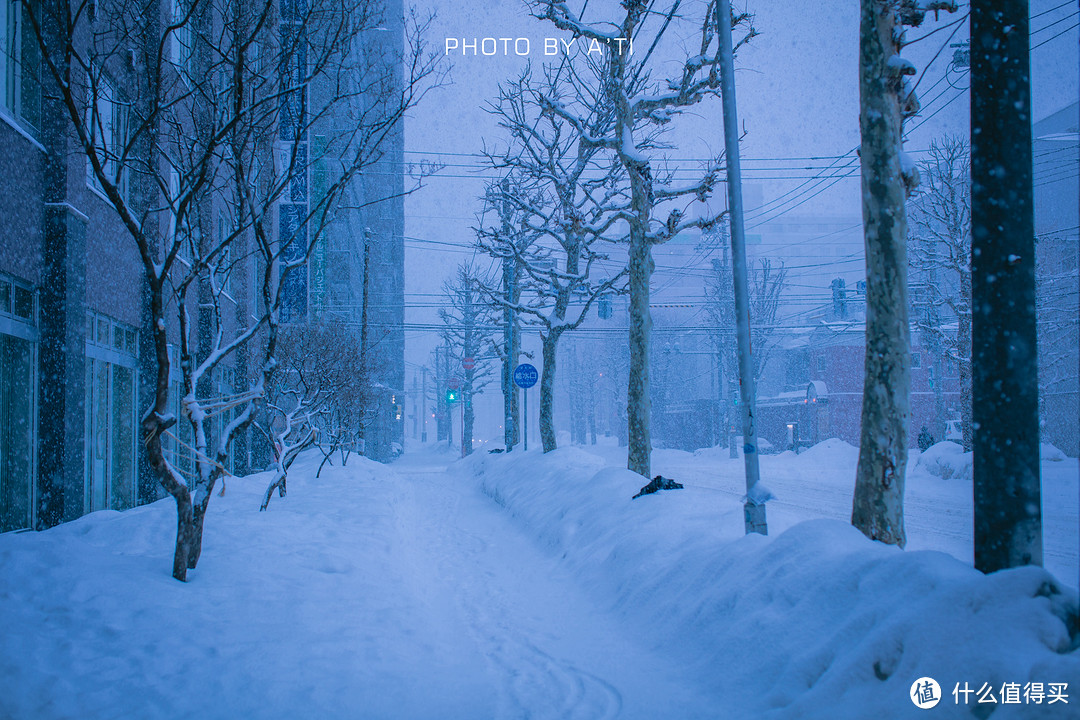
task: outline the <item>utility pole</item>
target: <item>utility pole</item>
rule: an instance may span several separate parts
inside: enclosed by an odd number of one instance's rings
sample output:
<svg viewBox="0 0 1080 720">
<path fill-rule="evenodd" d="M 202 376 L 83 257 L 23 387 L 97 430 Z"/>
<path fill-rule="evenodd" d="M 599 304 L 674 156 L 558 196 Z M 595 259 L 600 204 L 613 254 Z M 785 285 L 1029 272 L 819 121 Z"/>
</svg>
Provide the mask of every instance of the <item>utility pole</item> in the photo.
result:
<svg viewBox="0 0 1080 720">
<path fill-rule="evenodd" d="M 730 0 L 718 0 L 716 11 L 718 35 L 722 57 L 721 70 L 721 85 L 725 140 L 725 162 L 727 169 L 733 276 L 736 312 L 736 329 L 742 406 L 743 448 L 747 492 L 744 507 L 745 530 L 747 534 L 754 533 L 767 534 L 765 499 L 759 491 L 759 468 L 755 411 L 755 384 L 751 351 L 748 281 L 745 247 L 745 235 L 739 151 L 739 135 L 734 82 Z"/>
<path fill-rule="evenodd" d="M 421 443 L 427 443 L 427 424 L 426 401 L 426 392 L 428 368 L 425 366 L 421 368 L 422 377 L 421 386 Z"/>
<path fill-rule="evenodd" d="M 372 457 L 373 449 L 370 444 L 371 434 L 368 427 L 371 408 L 369 407 L 374 396 L 371 390 L 374 385 L 374 379 L 369 369 L 368 353 L 369 349 L 369 276 L 370 240 L 371 232 L 370 228 L 365 228 L 362 234 L 363 242 L 362 261 L 361 312 L 360 371 L 364 380 L 363 407 L 359 429 L 365 456 Z"/>
<path fill-rule="evenodd" d="M 436 442 L 441 441 L 446 438 L 447 432 L 446 424 L 448 411 L 446 402 L 447 376 L 444 372 L 444 365 L 442 357 L 444 349 L 441 345 L 435 347 L 435 381 L 436 403 Z"/>
<path fill-rule="evenodd" d="M 444 401 L 446 405 L 446 410 L 445 414 L 446 420 L 446 428 L 447 446 L 452 448 L 453 440 L 453 409 L 446 400 L 444 390 Z M 448 341 L 443 349 L 444 373 L 444 378 L 446 378 L 447 386 L 449 388 L 449 379 L 451 375 L 450 367 L 451 349 Z"/>
<path fill-rule="evenodd" d="M 520 332 L 517 325 L 516 312 L 507 304 L 503 310 L 504 320 L 504 352 L 501 381 L 504 401 L 504 442 L 506 451 L 510 452 L 519 440 L 519 414 L 517 389 L 513 381 L 513 374 L 520 352 Z M 509 304 L 516 303 L 518 295 L 517 284 L 518 271 L 516 257 L 506 256 L 503 260 L 503 277 L 504 299 Z M 508 178 L 504 178 L 501 183 L 502 200 L 500 210 L 501 230 L 505 237 L 510 238 L 512 234 L 511 224 L 510 183 Z"/>
<path fill-rule="evenodd" d="M 972 310 L 972 375 L 974 514 L 974 566 L 985 573 L 1029 564 L 1043 565 L 1036 331 L 1035 267 L 1029 30 L 1029 3 L 1025 0 L 973 0 L 971 7 L 971 36 Z"/>
</svg>

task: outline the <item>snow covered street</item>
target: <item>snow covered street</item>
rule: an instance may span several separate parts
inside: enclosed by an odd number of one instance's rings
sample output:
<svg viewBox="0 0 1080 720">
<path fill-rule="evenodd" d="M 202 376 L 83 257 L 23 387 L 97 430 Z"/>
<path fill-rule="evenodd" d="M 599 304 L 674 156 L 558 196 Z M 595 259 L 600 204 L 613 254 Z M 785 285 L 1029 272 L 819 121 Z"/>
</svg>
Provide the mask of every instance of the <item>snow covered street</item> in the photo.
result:
<svg viewBox="0 0 1080 720">
<path fill-rule="evenodd" d="M 825 520 L 796 524 L 784 520 L 779 502 L 805 503 L 781 478 L 795 478 L 800 460 L 791 454 L 768 459 L 778 498 L 773 537 L 742 537 L 739 497 L 718 487 L 736 482 L 726 462 L 706 454 L 658 453 L 658 467 L 680 468 L 688 489 L 629 501 L 640 478 L 607 462 L 615 448 L 570 448 L 550 454 L 478 455 L 459 463 L 449 451 L 427 448 L 385 466 L 357 457 L 314 478 L 318 455 L 307 454 L 292 468 L 287 498 L 274 497 L 266 513 L 257 510 L 268 474 L 229 479 L 225 494 L 211 501 L 203 558 L 186 585 L 169 577 L 175 516 L 170 499 L 122 513 L 101 511 L 47 532 L 0 535 L 0 611 L 6 626 L 0 641 L 0 718 L 440 718 L 754 718 L 921 717 L 906 695 L 913 680 L 927 674 L 940 680 L 945 698 L 934 717 L 969 717 L 949 693 L 958 682 L 1070 682 L 1070 705 L 1002 707 L 995 717 L 1072 718 L 1080 702 L 1080 657 L 1061 619 L 1077 612 L 1076 590 L 1056 584 L 1041 569 L 1027 568 L 985 577 L 944 553 L 905 552 L 871 543 L 845 523 Z M 838 458 L 844 448 L 818 449 L 834 474 L 851 474 Z"/>
</svg>

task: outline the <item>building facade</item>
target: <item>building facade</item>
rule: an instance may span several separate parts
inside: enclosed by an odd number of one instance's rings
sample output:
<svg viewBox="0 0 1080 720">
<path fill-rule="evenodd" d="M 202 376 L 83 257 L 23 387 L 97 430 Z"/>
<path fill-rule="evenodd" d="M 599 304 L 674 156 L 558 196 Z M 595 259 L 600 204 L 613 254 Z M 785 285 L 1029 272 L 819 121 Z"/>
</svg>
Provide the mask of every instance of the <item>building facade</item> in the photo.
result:
<svg viewBox="0 0 1080 720">
<path fill-rule="evenodd" d="M 162 492 L 142 456 L 138 420 L 152 403 L 156 368 L 143 266 L 131 235 L 88 169 L 87 158 L 42 60 L 38 42 L 23 14 L 34 3 L 6 2 L 0 9 L 0 532 L 44 528 L 102 509 L 122 510 L 160 497 Z M 288 322 L 359 322 L 363 293 L 349 290 L 370 286 L 387 341 L 379 343 L 381 383 L 387 390 L 383 458 L 391 457 L 390 445 L 401 436 L 400 410 L 394 408 L 404 385 L 402 207 L 400 197 L 381 205 L 367 202 L 401 185 L 401 129 L 388 143 L 380 188 L 359 191 L 365 232 L 355 232 L 357 221 L 340 223 L 340 233 L 319 246 L 297 278 L 285 311 Z M 221 312 L 232 332 L 251 321 L 259 266 L 239 244 Z M 244 390 L 252 373 L 250 353 L 240 350 L 205 380 L 207 392 L 223 398 Z M 124 74 L 113 75 L 115 87 L 97 87 L 95 125 L 107 132 L 122 132 Z M 191 430 L 181 421 L 164 443 L 169 460 L 182 471 L 193 463 Z M 229 469 L 240 474 L 269 460 L 245 436 L 234 447 Z M 276 232 L 285 232 L 304 196 L 291 194 L 280 204 Z M 229 232 L 229 218 L 211 202 L 204 228 L 219 237 Z M 172 352 L 171 412 L 180 416 L 178 357 Z M 333 278 L 347 289 L 337 302 L 347 317 L 334 313 Z M 370 250 L 369 277 L 357 278 L 363 247 Z M 183 34 L 176 34 L 174 61 L 187 62 Z M 307 169 L 306 192 L 318 190 L 317 166 Z M 224 413 L 214 420 L 219 431 L 230 417 Z M 189 299 L 195 311 L 205 295 L 196 294 Z M 172 5 L 162 3 L 162 13 L 178 12 Z M 400 6 L 387 17 L 401 18 Z"/>
</svg>

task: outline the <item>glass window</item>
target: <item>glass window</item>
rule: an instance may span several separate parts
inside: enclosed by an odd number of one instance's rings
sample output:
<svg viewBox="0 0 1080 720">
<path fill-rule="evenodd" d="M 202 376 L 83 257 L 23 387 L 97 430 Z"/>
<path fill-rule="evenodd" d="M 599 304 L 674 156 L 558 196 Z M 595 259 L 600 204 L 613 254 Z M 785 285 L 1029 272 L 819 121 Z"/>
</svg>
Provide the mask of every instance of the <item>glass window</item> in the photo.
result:
<svg viewBox="0 0 1080 720">
<path fill-rule="evenodd" d="M 11 284 L 0 279 L 0 312 L 7 313 L 11 313 Z"/>
<path fill-rule="evenodd" d="M 180 25 L 173 30 L 171 41 L 171 60 L 177 67 L 181 75 L 186 81 L 190 78 L 193 42 L 192 35 L 191 19 L 188 15 L 188 6 L 186 0 L 172 0 L 171 7 L 171 22 Z"/>
<path fill-rule="evenodd" d="M 39 128 L 41 119 L 41 89 L 40 68 L 41 62 L 39 46 L 31 23 L 23 19 L 20 31 L 19 61 L 20 65 L 17 110 L 20 117 L 34 128 Z M 13 3 L 17 8 L 20 3 Z"/>
<path fill-rule="evenodd" d="M 14 110 L 10 92 L 14 78 L 13 47 L 14 14 L 20 6 L 13 2 L 5 2 L 0 5 L 0 104 L 10 110 Z"/>
<path fill-rule="evenodd" d="M 31 527 L 31 479 L 33 475 L 33 347 L 31 342 L 12 336 L 0 334 L 0 532 Z"/>
<path fill-rule="evenodd" d="M 111 438 L 112 452 L 110 472 L 110 507 L 115 510 L 124 510 L 134 506 L 135 496 L 135 471 L 134 426 L 135 422 L 134 403 L 134 372 L 130 369 L 120 366 L 112 366 L 112 377 Z"/>
<path fill-rule="evenodd" d="M 23 6 L 18 2 L 4 2 L 0 8 L 0 102 L 11 114 L 20 118 L 33 128 L 39 127 L 41 110 L 40 51 L 31 23 L 22 21 Z"/>
<path fill-rule="evenodd" d="M 89 461 L 87 490 L 89 511 L 107 509 L 108 466 L 109 456 L 109 363 L 98 360 L 87 360 L 89 402 L 88 407 L 88 441 Z"/>
<path fill-rule="evenodd" d="M 87 380 L 88 408 L 87 417 L 88 455 L 87 510 L 94 511 L 105 509 L 124 510 L 134 506 L 135 501 L 135 373 L 132 369 L 97 359 L 87 358 Z"/>
<path fill-rule="evenodd" d="M 13 287 L 13 314 L 18 317 L 28 320 L 33 320 L 33 294 L 31 290 L 17 285 Z"/>
</svg>

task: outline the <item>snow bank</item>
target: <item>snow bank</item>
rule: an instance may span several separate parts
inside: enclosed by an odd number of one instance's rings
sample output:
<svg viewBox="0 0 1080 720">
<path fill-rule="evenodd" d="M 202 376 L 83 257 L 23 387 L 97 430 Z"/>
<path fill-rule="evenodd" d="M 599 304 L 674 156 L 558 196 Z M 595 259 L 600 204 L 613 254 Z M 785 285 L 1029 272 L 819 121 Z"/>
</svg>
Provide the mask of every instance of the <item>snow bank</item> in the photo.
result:
<svg viewBox="0 0 1080 720">
<path fill-rule="evenodd" d="M 1014 682 L 1069 682 L 1075 692 L 1080 674 L 1077 595 L 1041 568 L 1023 568 L 985 576 L 943 552 L 907 552 L 871 542 L 844 522 L 825 520 L 803 522 L 775 537 L 742 536 L 742 510 L 737 498 L 693 486 L 630 500 L 644 479 L 575 447 L 544 455 L 533 453 L 473 457 L 457 465 L 464 477 L 475 477 L 481 489 L 566 563 L 581 583 L 654 642 L 679 646 L 693 667 L 731 701 L 723 716 L 733 718 L 921 717 L 908 697 L 912 682 L 925 675 L 937 679 L 945 695 L 935 717 L 971 717 L 951 696 L 954 685 Z M 1070 717 L 1080 698 L 1073 697 L 1071 707 L 1001 706 L 994 717 Z M 800 456 L 804 461 L 819 455 L 832 461 L 857 450 L 839 441 L 821 444 Z"/>
<path fill-rule="evenodd" d="M 804 462 L 811 462 L 815 464 L 835 466 L 845 466 L 857 463 L 859 451 L 857 447 L 837 438 L 829 438 L 808 448 L 799 455 Z"/>
<path fill-rule="evenodd" d="M 920 454 L 916 462 L 916 467 L 921 469 L 936 477 L 944 479 L 960 479 L 971 480 L 973 469 L 973 454 L 969 452 L 965 453 L 961 445 L 951 441 L 944 441 L 935 444 Z"/>
<path fill-rule="evenodd" d="M 1061 462 L 1067 460 L 1068 456 L 1062 451 L 1050 443 L 1041 443 L 1041 461 Z"/>
</svg>

